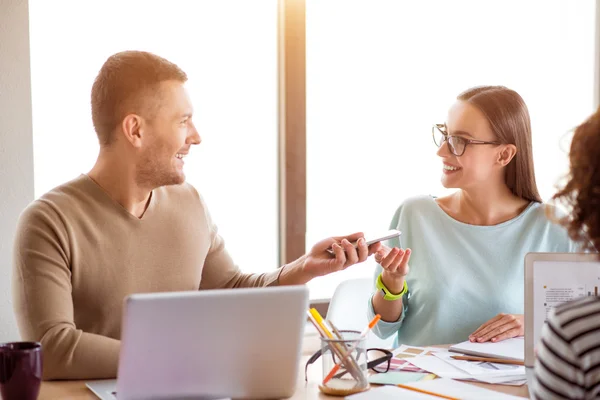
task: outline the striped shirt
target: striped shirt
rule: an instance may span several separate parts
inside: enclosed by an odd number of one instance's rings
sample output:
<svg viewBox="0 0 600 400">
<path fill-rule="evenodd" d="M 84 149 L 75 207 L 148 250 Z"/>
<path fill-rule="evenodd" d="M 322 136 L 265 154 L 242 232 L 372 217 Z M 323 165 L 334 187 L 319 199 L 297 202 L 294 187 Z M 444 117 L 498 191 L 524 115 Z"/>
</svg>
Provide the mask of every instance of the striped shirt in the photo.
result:
<svg viewBox="0 0 600 400">
<path fill-rule="evenodd" d="M 593 399 L 600 398 L 600 298 L 591 296 L 561 305 L 551 312 L 547 322 L 543 328 L 540 342 L 536 345 L 537 355 L 534 371 L 534 381 L 529 389 L 532 399 Z"/>
</svg>

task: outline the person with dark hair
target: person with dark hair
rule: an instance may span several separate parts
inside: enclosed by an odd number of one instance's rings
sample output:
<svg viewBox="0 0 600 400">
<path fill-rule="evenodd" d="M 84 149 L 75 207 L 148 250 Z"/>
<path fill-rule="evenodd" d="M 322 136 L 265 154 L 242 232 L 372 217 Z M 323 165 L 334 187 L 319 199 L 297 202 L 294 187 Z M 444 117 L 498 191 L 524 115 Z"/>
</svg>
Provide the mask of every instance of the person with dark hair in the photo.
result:
<svg viewBox="0 0 600 400">
<path fill-rule="evenodd" d="M 108 57 L 91 88 L 92 119 L 100 144 L 100 153 L 91 171 L 50 191 L 29 205 L 20 217 L 15 238 L 12 285 L 16 318 L 23 340 L 40 341 L 44 350 L 43 365 L 44 379 L 73 379 L 114 378 L 117 372 L 120 343 L 123 299 L 133 293 L 303 284 L 315 277 L 335 272 L 362 261 L 379 248 L 379 244 L 367 246 L 362 233 L 322 240 L 300 258 L 272 272 L 261 274 L 243 273 L 233 262 L 200 194 L 189 184 L 185 183 L 184 158 L 201 140 L 192 119 L 192 106 L 184 86 L 187 76 L 178 66 L 154 54 L 137 51 L 126 51 Z M 350 241 L 358 241 L 356 250 Z"/>
<path fill-rule="evenodd" d="M 548 219 L 536 185 L 533 163 L 531 125 L 527 107 L 519 94 L 502 86 L 484 86 L 470 89 L 460 94 L 448 113 L 447 122 L 432 126 L 433 139 L 438 149 L 437 154 L 442 160 L 442 185 L 457 191 L 443 198 L 424 196 L 408 199 L 397 209 L 390 226 L 403 232 L 400 238 L 391 240 L 390 247 L 382 246 L 375 256 L 379 264 L 375 274 L 376 291 L 370 300 L 369 316 L 379 313 L 382 318 L 373 331 L 383 339 L 397 333 L 397 343 L 416 345 L 449 344 L 470 340 L 476 342 L 497 341 L 523 335 L 524 258 L 527 252 L 571 252 L 576 250 L 565 229 Z"/>
<path fill-rule="evenodd" d="M 550 312 L 546 323 L 542 329 L 540 341 L 536 345 L 536 361 L 534 367 L 534 378 L 530 390 L 531 398 L 547 400 L 558 399 L 597 399 L 600 395 L 600 297 L 590 296 L 563 304 Z M 580 243 L 582 250 L 596 253 L 600 246 L 600 108 L 592 116 L 576 128 L 572 141 L 569 155 L 570 169 L 567 182 L 554 197 L 555 201 L 566 206 L 570 212 L 560 221 L 567 228 L 571 238 Z"/>
</svg>

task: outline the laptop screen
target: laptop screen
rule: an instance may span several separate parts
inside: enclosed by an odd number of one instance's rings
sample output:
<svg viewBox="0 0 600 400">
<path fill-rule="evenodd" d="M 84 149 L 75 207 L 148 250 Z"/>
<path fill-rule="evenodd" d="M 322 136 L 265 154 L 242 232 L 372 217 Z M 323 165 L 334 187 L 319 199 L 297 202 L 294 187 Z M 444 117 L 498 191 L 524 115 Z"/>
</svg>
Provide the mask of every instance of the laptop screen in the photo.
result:
<svg viewBox="0 0 600 400">
<path fill-rule="evenodd" d="M 539 340 L 541 329 L 550 311 L 562 303 L 586 296 L 597 296 L 600 283 L 600 262 L 580 262 L 536 261 L 533 268 L 534 294 L 534 322 L 533 331 L 535 344 Z"/>
<path fill-rule="evenodd" d="M 533 366 L 535 345 L 539 341 L 542 329 L 551 310 L 563 303 L 587 296 L 598 296 L 600 287 L 600 263 L 594 254 L 583 254 L 543 253 L 537 254 L 529 254 L 526 263 L 525 301 L 526 335 L 525 362 L 526 366 Z"/>
</svg>

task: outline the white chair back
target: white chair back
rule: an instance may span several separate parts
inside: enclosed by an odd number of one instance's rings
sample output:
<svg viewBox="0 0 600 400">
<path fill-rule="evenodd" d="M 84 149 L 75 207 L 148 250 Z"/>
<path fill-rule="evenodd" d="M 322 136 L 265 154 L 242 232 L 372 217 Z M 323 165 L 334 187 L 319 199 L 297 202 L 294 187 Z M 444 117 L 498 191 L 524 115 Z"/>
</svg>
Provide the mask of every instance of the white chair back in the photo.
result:
<svg viewBox="0 0 600 400">
<path fill-rule="evenodd" d="M 346 280 L 338 285 L 331 300 L 327 314 L 327 319 L 331 320 L 339 330 L 353 330 L 362 331 L 368 324 L 368 300 L 373 293 L 374 289 L 373 281 L 368 278 Z M 396 334 L 386 339 L 381 339 L 372 332 L 370 332 L 367 341 L 367 347 L 372 348 L 386 348 L 390 349 L 393 347 Z"/>
</svg>

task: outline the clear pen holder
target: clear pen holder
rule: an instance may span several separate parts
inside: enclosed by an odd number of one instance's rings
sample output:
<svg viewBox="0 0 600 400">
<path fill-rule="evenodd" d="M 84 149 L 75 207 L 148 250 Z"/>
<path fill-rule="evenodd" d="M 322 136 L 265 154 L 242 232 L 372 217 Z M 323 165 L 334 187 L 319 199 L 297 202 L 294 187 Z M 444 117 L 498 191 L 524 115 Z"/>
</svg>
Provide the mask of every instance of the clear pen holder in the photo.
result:
<svg viewBox="0 0 600 400">
<path fill-rule="evenodd" d="M 345 396 L 360 392 L 366 391 L 370 388 L 367 371 L 366 338 L 360 336 L 360 332 L 354 331 L 340 331 L 341 340 L 336 337 L 332 338 L 321 338 L 322 364 L 323 370 L 322 381 L 318 388 L 325 394 L 337 396 Z"/>
</svg>

